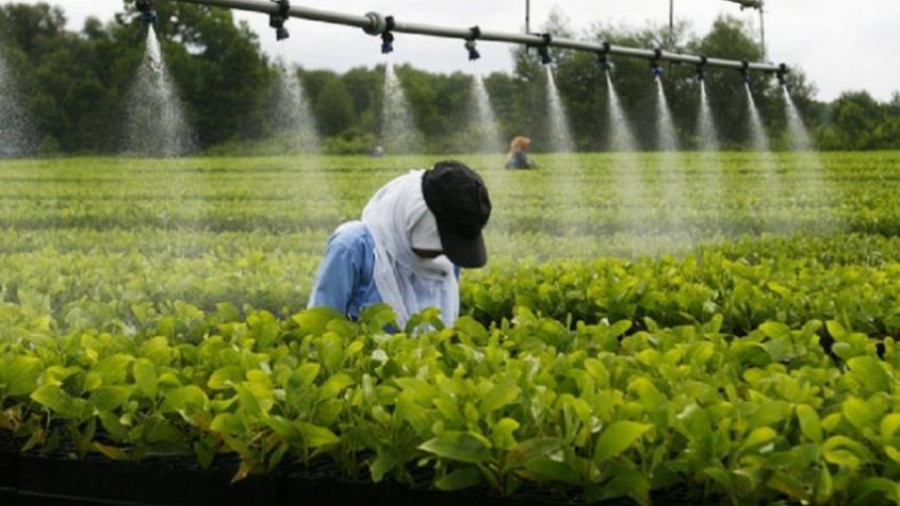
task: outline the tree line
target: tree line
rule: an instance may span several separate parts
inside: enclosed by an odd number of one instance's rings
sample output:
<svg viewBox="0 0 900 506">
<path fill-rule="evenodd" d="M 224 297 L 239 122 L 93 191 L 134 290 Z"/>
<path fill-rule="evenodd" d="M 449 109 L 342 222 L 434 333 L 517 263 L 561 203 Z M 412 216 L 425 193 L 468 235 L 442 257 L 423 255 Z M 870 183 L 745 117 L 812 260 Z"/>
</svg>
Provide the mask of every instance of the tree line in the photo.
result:
<svg viewBox="0 0 900 506">
<path fill-rule="evenodd" d="M 104 154 L 122 152 L 122 127 L 128 104 L 128 91 L 144 55 L 146 32 L 128 1 L 109 23 L 90 18 L 77 31 L 68 27 L 64 11 L 45 4 L 11 4 L 0 6 L 0 55 L 16 85 L 22 108 L 30 112 L 32 139 L 29 150 L 36 154 Z M 155 28 L 201 152 L 227 154 L 260 153 L 275 149 L 270 140 L 280 134 L 273 91 L 280 81 L 280 65 L 262 52 L 257 35 L 244 23 L 236 23 L 230 10 L 171 2 L 156 6 L 160 17 Z M 302 82 L 324 151 L 332 153 L 366 153 L 381 142 L 384 64 L 341 72 L 294 68 Z M 787 76 L 790 93 L 820 149 L 900 149 L 900 93 L 884 104 L 863 91 L 846 92 L 830 104 L 815 100 L 815 87 L 798 68 Z M 438 74 L 403 65 L 396 69 L 427 150 L 434 153 L 463 152 L 475 149 L 468 105 L 472 97 L 471 76 L 463 73 Z M 513 48 L 515 67 L 512 73 L 494 72 L 484 79 L 503 139 L 522 134 L 530 136 L 537 151 L 553 149 L 547 106 L 547 73 L 533 49 Z M 568 116 L 577 150 L 608 150 L 611 125 L 606 78 L 595 54 L 552 49 L 555 77 Z M 630 31 L 598 24 L 578 37 L 637 47 L 668 47 L 730 59 L 757 61 L 762 56 L 749 27 L 735 18 L 723 17 L 703 37 L 692 34 L 687 24 L 678 25 L 673 34 L 652 28 Z M 612 78 L 640 150 L 656 147 L 656 89 L 646 60 L 613 57 Z M 747 97 L 741 77 L 736 71 L 709 69 L 705 82 L 722 146 L 726 149 L 749 149 Z M 688 149 L 697 147 L 696 121 L 700 98 L 693 65 L 663 65 L 666 97 L 676 122 L 679 144 Z M 753 74 L 749 85 L 775 149 L 789 147 L 782 91 L 774 78 Z M 560 36 L 573 36 L 563 16 L 555 14 L 544 29 Z"/>
</svg>

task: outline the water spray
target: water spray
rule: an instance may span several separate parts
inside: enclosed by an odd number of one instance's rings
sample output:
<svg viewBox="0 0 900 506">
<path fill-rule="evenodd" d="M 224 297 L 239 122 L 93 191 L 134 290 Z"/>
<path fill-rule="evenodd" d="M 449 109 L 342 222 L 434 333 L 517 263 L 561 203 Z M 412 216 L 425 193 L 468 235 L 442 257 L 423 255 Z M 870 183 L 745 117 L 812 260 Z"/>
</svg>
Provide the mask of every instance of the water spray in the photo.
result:
<svg viewBox="0 0 900 506">
<path fill-rule="evenodd" d="M 477 26 L 470 27 L 471 37 L 467 39 L 464 45 L 465 48 L 468 52 L 468 57 L 469 61 L 474 61 L 480 59 L 480 54 L 476 47 L 476 40 L 481 36 L 481 29 Z"/>
<path fill-rule="evenodd" d="M 142 25 L 146 28 L 154 24 L 158 21 L 158 16 L 153 5 L 153 0 L 136 0 L 135 6 L 140 13 Z"/>
<path fill-rule="evenodd" d="M 280 41 L 288 39 L 290 36 L 289 31 L 283 26 L 289 17 L 289 12 L 291 7 L 289 0 L 272 0 L 273 3 L 277 4 L 279 8 L 278 12 L 271 13 L 269 24 L 271 28 L 275 29 L 276 33 L 276 40 Z"/>
</svg>

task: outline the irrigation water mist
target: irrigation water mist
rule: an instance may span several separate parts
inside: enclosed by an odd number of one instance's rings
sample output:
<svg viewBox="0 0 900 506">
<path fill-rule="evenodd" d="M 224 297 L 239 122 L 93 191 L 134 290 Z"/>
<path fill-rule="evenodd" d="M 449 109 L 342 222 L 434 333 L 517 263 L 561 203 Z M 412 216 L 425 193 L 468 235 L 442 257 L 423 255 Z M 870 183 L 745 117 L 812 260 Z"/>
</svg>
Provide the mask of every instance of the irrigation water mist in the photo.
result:
<svg viewBox="0 0 900 506">
<path fill-rule="evenodd" d="M 810 136 L 792 99 L 786 86 L 782 86 L 782 93 L 786 109 L 786 113 L 789 131 L 793 142 L 793 150 L 798 151 L 809 152 L 814 150 Z"/>
<path fill-rule="evenodd" d="M 838 226 L 833 219 L 833 189 L 826 183 L 824 167 L 814 148 L 811 138 L 793 101 L 786 86 L 782 86 L 782 94 L 785 106 L 789 134 L 791 138 L 793 151 L 796 155 L 797 165 L 788 174 L 792 180 L 791 185 L 795 189 L 794 198 L 801 200 L 795 204 L 817 208 L 816 214 L 819 219 L 819 225 L 823 231 L 830 231 Z"/>
<path fill-rule="evenodd" d="M 33 142 L 32 123 L 22 104 L 21 95 L 11 69 L 5 61 L 1 50 L 0 52 L 0 158 L 8 158 L 26 156 L 33 151 Z"/>
<path fill-rule="evenodd" d="M 699 116 L 698 121 L 698 129 L 697 133 L 699 141 L 698 146 L 700 150 L 706 153 L 714 153 L 719 151 L 720 145 L 714 120 L 704 80 L 700 80 L 700 91 L 701 95 Z"/>
<path fill-rule="evenodd" d="M 280 153 L 299 154 L 318 154 L 320 150 L 320 142 L 315 120 L 303 86 L 296 69 L 280 65 L 277 79 L 271 102 L 271 115 L 275 129 L 274 137 Z"/>
<path fill-rule="evenodd" d="M 567 116 L 555 79 L 551 65 L 546 66 L 548 100 L 547 105 L 547 113 L 549 117 L 551 146 L 553 151 L 551 163 L 555 166 L 550 168 L 553 172 L 551 185 L 554 191 L 548 193 L 549 197 L 557 200 L 552 204 L 560 207 L 563 212 L 564 222 L 560 224 L 561 228 L 557 233 L 565 233 L 571 235 L 574 231 L 569 229 L 567 224 L 569 220 L 575 217 L 577 213 L 577 202 L 583 201 L 577 196 L 578 180 L 581 176 L 581 168 L 579 159 L 576 154 Z"/>
<path fill-rule="evenodd" d="M 502 140 L 496 115 L 491 105 L 489 96 L 481 73 L 477 71 L 473 73 L 471 92 L 468 105 L 469 135 L 466 139 L 467 151 L 475 151 L 483 153 L 502 153 L 504 149 L 504 144 Z"/>
<path fill-rule="evenodd" d="M 204 228 L 206 221 L 207 199 L 211 189 L 205 173 L 194 166 L 184 164 L 175 158 L 193 152 L 195 145 L 193 132 L 186 121 L 179 95 L 166 67 L 160 44 L 152 24 L 148 27 L 146 51 L 128 95 L 126 114 L 126 137 L 123 143 L 123 150 L 129 155 L 137 155 L 156 160 L 130 162 L 141 172 L 157 171 L 165 173 L 163 186 L 153 190 L 165 192 L 179 208 L 169 210 L 166 205 L 157 211 L 160 225 L 166 228 L 184 230 L 188 237 L 194 237 L 190 230 Z M 172 245 L 173 251 L 177 256 L 186 256 L 194 251 L 192 241 L 188 239 Z"/>
<path fill-rule="evenodd" d="M 386 63 L 382 117 L 381 144 L 387 154 L 419 154 L 424 153 L 424 139 L 422 134 L 417 130 L 413 113 L 395 69 L 393 62 L 389 59 Z"/>
<path fill-rule="evenodd" d="M 500 170 L 505 162 L 505 144 L 501 137 L 499 124 L 481 73 L 476 68 L 473 73 L 471 90 L 467 106 L 468 110 L 468 128 L 465 133 L 464 143 L 462 149 L 468 152 L 478 152 L 482 154 L 477 163 L 472 166 L 484 179 L 489 189 L 502 187 L 516 189 L 523 184 L 522 178 L 514 171 Z M 493 234 L 509 232 L 509 224 L 506 213 L 502 211 L 502 205 L 495 205 L 491 223 Z"/>
<path fill-rule="evenodd" d="M 551 131 L 552 147 L 556 153 L 573 153 L 575 149 L 569 125 L 568 117 L 564 108 L 551 66 L 547 64 L 546 68 L 548 88 L 548 113 L 550 121 Z"/>
<path fill-rule="evenodd" d="M 270 113 L 275 130 L 271 139 L 271 146 L 280 157 L 279 162 L 293 176 L 302 177 L 306 184 L 319 188 L 316 199 L 304 198 L 298 204 L 308 212 L 314 212 L 318 209 L 331 206 L 336 202 L 332 182 L 324 170 L 320 153 L 321 143 L 312 109 L 296 67 L 286 65 L 279 60 L 278 69 L 278 76 L 271 94 Z"/>
<path fill-rule="evenodd" d="M 722 185 L 721 160 L 719 156 L 720 144 L 704 80 L 700 80 L 700 105 L 697 124 L 698 148 L 700 152 L 698 170 L 701 174 L 700 179 L 701 183 L 704 187 L 704 193 L 710 197 L 706 202 L 711 202 L 715 205 L 720 206 L 723 200 Z"/>
<path fill-rule="evenodd" d="M 637 144 L 631 127 L 622 106 L 609 72 L 606 76 L 608 95 L 608 143 L 610 151 L 616 152 L 611 167 L 614 185 L 618 193 L 616 200 L 617 206 L 617 220 L 624 231 L 646 231 L 647 222 L 640 216 L 647 200 L 641 182 L 641 169 L 635 152 Z M 639 252 L 637 244 L 631 244 L 631 250 Z"/>
<path fill-rule="evenodd" d="M 657 90 L 657 113 L 656 124 L 659 155 L 657 160 L 663 195 L 661 213 L 666 217 L 668 225 L 667 234 L 674 232 L 678 233 L 684 229 L 683 220 L 685 209 L 684 169 L 677 140 L 674 122 L 665 94 L 662 78 L 655 78 Z"/>
<path fill-rule="evenodd" d="M 756 171 L 751 170 L 751 174 L 761 174 L 763 179 L 761 184 L 754 185 L 762 194 L 757 193 L 750 202 L 751 214 L 755 215 L 761 222 L 761 229 L 777 232 L 786 232 L 788 231 L 774 229 L 763 214 L 770 208 L 769 204 L 771 200 L 777 199 L 781 191 L 781 185 L 777 177 L 775 160 L 770 150 L 770 144 L 762 123 L 761 117 L 752 94 L 749 83 L 745 83 L 745 87 L 748 107 L 748 119 L 752 145 L 754 152 L 753 165 L 760 170 Z"/>
<path fill-rule="evenodd" d="M 155 157 L 175 157 L 190 153 L 194 148 L 194 138 L 193 133 L 186 120 L 179 95 L 165 64 L 159 41 L 151 24 L 148 30 L 145 56 L 139 68 L 136 79 L 128 95 L 126 115 L 126 137 L 123 148 L 126 152 Z"/>
</svg>

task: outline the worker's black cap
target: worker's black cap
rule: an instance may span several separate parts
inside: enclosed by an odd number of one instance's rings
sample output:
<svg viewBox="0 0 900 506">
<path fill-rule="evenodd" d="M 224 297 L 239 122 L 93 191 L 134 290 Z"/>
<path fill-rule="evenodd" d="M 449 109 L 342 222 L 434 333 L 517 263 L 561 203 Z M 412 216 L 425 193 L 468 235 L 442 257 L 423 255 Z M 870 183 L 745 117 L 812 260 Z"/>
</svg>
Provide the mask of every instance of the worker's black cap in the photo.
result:
<svg viewBox="0 0 900 506">
<path fill-rule="evenodd" d="M 435 216 L 444 254 L 455 264 L 461 267 L 470 268 L 483 267 L 487 261 L 487 254 L 482 234 L 482 230 L 489 220 L 491 207 L 488 191 L 481 177 L 463 163 L 456 161 L 441 161 L 424 173 L 422 187 L 425 200 L 428 207 Z"/>
</svg>

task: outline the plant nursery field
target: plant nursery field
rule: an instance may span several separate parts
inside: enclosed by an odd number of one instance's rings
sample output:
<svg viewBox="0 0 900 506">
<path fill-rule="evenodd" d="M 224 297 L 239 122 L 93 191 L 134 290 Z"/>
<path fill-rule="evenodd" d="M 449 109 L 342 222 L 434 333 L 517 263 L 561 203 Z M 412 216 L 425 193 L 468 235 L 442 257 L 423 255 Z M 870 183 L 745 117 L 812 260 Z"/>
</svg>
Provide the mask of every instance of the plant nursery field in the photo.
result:
<svg viewBox="0 0 900 506">
<path fill-rule="evenodd" d="M 330 473 L 354 480 L 451 491 L 471 490 L 498 500 L 536 491 L 563 505 L 623 498 L 642 504 L 666 504 L 667 491 L 680 490 L 692 503 L 763 504 L 900 504 L 900 199 L 900 153 L 705 153 L 539 155 L 537 171 L 504 171 L 497 156 L 460 156 L 484 176 L 495 208 L 485 233 L 490 256 L 487 268 L 462 273 L 462 319 L 447 329 L 428 311 L 413 319 L 402 333 L 386 334 L 391 310 L 373 306 L 355 323 L 322 310 L 304 310 L 327 236 L 340 222 L 358 217 L 370 194 L 393 177 L 439 158 L 405 157 L 206 158 L 170 160 L 82 159 L 0 161 L 0 449 L 62 459 L 133 461 L 183 457 L 204 468 L 231 461 L 234 481 L 327 463 Z"/>
</svg>

